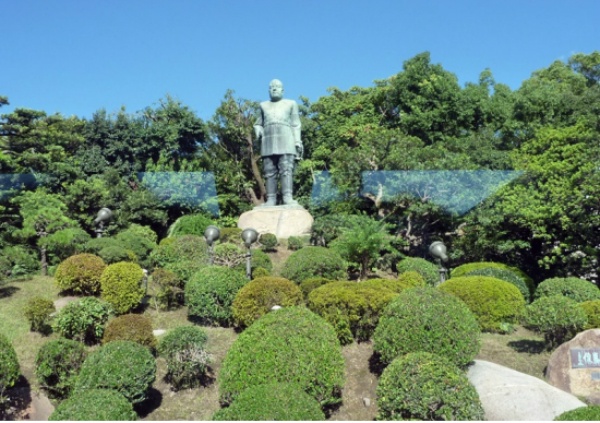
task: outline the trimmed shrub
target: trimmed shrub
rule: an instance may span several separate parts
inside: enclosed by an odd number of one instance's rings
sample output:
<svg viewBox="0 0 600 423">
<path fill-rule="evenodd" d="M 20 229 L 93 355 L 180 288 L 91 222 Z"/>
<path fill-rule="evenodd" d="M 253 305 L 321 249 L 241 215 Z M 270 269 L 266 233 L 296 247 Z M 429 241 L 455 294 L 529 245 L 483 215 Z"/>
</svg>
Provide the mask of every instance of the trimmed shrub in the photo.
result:
<svg viewBox="0 0 600 423">
<path fill-rule="evenodd" d="M 587 324 L 582 328 L 585 330 L 597 328 L 600 328 L 600 300 L 594 300 L 592 301 L 588 301 L 578 304 L 583 309 L 587 316 Z"/>
<path fill-rule="evenodd" d="M 120 243 L 114 238 L 109 236 L 104 236 L 100 238 L 93 238 L 86 242 L 83 247 L 85 252 L 92 254 L 99 255 L 99 252 L 105 248 L 117 246 L 118 247 L 122 247 Z"/>
<path fill-rule="evenodd" d="M 267 269 L 260 267 L 258 267 L 253 270 L 252 271 L 252 276 L 254 279 L 264 277 L 271 276 L 271 274 Z"/>
<path fill-rule="evenodd" d="M 426 352 L 415 352 L 397 358 L 384 370 L 377 387 L 378 420 L 421 420 L 430 421 L 439 420 L 454 421 L 483 420 L 485 414 L 475 387 L 470 383 L 466 375 L 456 366 L 442 357 Z"/>
<path fill-rule="evenodd" d="M 452 278 L 465 276 L 469 273 L 476 270 L 491 268 L 500 269 L 512 272 L 521 278 L 529 288 L 530 294 L 534 292 L 535 286 L 533 281 L 528 275 L 518 268 L 501 263 L 495 262 L 474 262 L 461 265 L 453 269 L 451 273 Z"/>
<path fill-rule="evenodd" d="M 234 323 L 232 308 L 232 304 L 239 290 L 248 283 L 246 276 L 242 273 L 236 270 L 225 267 L 211 266 L 202 269 L 194 275 L 185 287 L 185 302 L 188 308 L 188 316 L 198 321 L 202 324 L 215 325 L 230 326 Z"/>
<path fill-rule="evenodd" d="M 123 232 L 131 233 L 135 235 L 143 238 L 151 244 L 155 246 L 158 241 L 158 236 L 155 231 L 151 229 L 151 227 L 134 223 L 133 223 Z"/>
<path fill-rule="evenodd" d="M 537 286 L 534 295 L 534 299 L 538 299 L 542 297 L 546 297 L 554 295 L 562 295 L 580 303 L 585 301 L 600 300 L 600 289 L 594 284 L 583 279 L 575 277 L 568 277 L 564 278 L 550 278 L 543 281 Z"/>
<path fill-rule="evenodd" d="M 70 256 L 84 252 L 83 245 L 92 238 L 87 232 L 80 228 L 64 228 L 40 238 L 37 244 L 39 248 L 45 248 L 48 254 L 50 265 L 56 265 Z"/>
<path fill-rule="evenodd" d="M 90 389 L 90 390 L 75 392 L 73 396 L 60 403 L 49 417 L 49 421 L 124 421 L 137 420 L 137 415 L 133 409 L 132 405 L 123 395 L 116 391 L 108 389 Z"/>
<path fill-rule="evenodd" d="M 502 332 L 509 332 L 513 325 L 517 323 L 524 310 L 525 300 L 517 287 L 512 284 L 499 279 L 482 276 L 452 278 L 441 284 L 438 288 L 455 296 L 462 300 L 476 316 L 483 331 Z"/>
<path fill-rule="evenodd" d="M 373 336 L 373 347 L 383 363 L 388 364 L 397 357 L 412 352 L 422 351 L 434 353 L 446 358 L 460 367 L 464 367 L 474 359 L 480 348 L 480 329 L 476 317 L 462 301 L 447 293 L 431 287 L 418 287 L 404 290 L 386 307 L 381 316 Z"/>
<path fill-rule="evenodd" d="M 232 312 L 234 323 L 238 326 L 243 328 L 249 326 L 262 316 L 266 314 L 276 305 L 283 307 L 288 307 L 303 304 L 303 296 L 298 286 L 292 282 L 284 278 L 272 277 L 263 277 L 252 281 L 246 284 L 239 290 L 232 303 Z"/>
<path fill-rule="evenodd" d="M 397 270 L 399 275 L 409 271 L 415 271 L 421 275 L 429 286 L 437 286 L 440 281 L 440 276 L 438 267 L 434 264 L 422 258 L 414 257 L 406 257 L 397 263 Z"/>
<path fill-rule="evenodd" d="M 212 421 L 325 421 L 325 416 L 318 402 L 296 385 L 288 383 L 271 383 L 252 387 L 243 391 L 229 407 L 218 410 L 212 417 Z"/>
<path fill-rule="evenodd" d="M 219 384 L 220 401 L 223 406 L 231 404 L 243 390 L 268 383 L 295 383 L 319 403 L 323 407 L 341 403 L 341 391 L 344 381 L 344 360 L 339 342 L 333 328 L 323 319 L 304 307 L 288 307 L 269 313 L 261 318 L 239 336 L 227 353 L 218 376 Z"/>
<path fill-rule="evenodd" d="M 24 314 L 30 324 L 30 330 L 39 332 L 43 334 L 47 334 L 51 332 L 50 317 L 56 310 L 53 301 L 45 298 L 36 296 L 37 297 L 30 298 L 27 303 L 24 310 Z"/>
<path fill-rule="evenodd" d="M 397 279 L 382 279 L 384 278 L 371 279 L 361 282 L 360 285 L 366 287 L 370 287 L 378 289 L 387 289 L 395 293 L 399 293 L 406 289 L 416 287 L 421 287 L 426 286 L 425 280 L 423 278 L 419 273 L 412 271 L 401 274 Z"/>
<path fill-rule="evenodd" d="M 112 264 L 124 261 L 133 262 L 137 262 L 137 257 L 133 251 L 129 250 L 124 247 L 120 245 L 116 245 L 112 246 L 109 246 L 102 249 L 97 254 L 104 260 L 106 264 Z"/>
<path fill-rule="evenodd" d="M 165 358 L 167 365 L 167 373 L 166 378 L 176 390 L 184 388 L 190 388 L 201 385 L 205 378 L 210 360 L 210 356 L 205 350 L 205 345 L 208 339 L 206 333 L 201 328 L 194 326 L 180 326 L 166 333 L 161 339 L 159 346 L 159 354 Z"/>
<path fill-rule="evenodd" d="M 271 233 L 265 233 L 260 235 L 259 241 L 262 250 L 266 252 L 274 252 L 279 244 L 276 235 Z"/>
<path fill-rule="evenodd" d="M 241 243 L 241 237 L 242 229 L 237 227 L 233 227 L 229 228 L 220 228 L 220 241 L 223 243 Z"/>
<path fill-rule="evenodd" d="M 311 230 L 311 236 L 310 241 L 312 245 L 326 247 L 342 233 L 346 229 L 351 227 L 353 222 L 364 216 L 356 215 L 352 215 L 344 213 L 338 213 L 336 214 L 330 214 L 318 217 L 314 221 Z"/>
<path fill-rule="evenodd" d="M 554 421 L 600 421 L 600 405 L 590 405 L 582 407 L 567 411 L 561 414 L 554 419 Z"/>
<path fill-rule="evenodd" d="M 191 214 L 182 216 L 175 221 L 169 228 L 168 233 L 168 237 L 174 237 L 188 235 L 204 236 L 204 233 L 207 227 L 215 223 L 210 218 L 202 214 Z"/>
<path fill-rule="evenodd" d="M 20 375 L 20 367 L 14 347 L 7 337 L 0 333 L 0 405 L 4 398 L 4 394 L 6 390 L 14 386 Z"/>
<path fill-rule="evenodd" d="M 102 346 L 90 354 L 83 363 L 75 384 L 75 390 L 100 389 L 113 389 L 124 395 L 133 404 L 140 403 L 146 399 L 150 388 L 155 379 L 156 371 L 156 363 L 154 358 L 146 347 L 131 341 L 113 341 Z"/>
<path fill-rule="evenodd" d="M 282 277 L 289 279 L 298 284 L 304 280 L 309 278 L 318 276 L 333 280 L 340 280 L 346 278 L 346 264 L 339 254 L 329 249 L 322 247 L 309 246 L 301 249 L 291 254 L 285 262 L 281 273 Z"/>
<path fill-rule="evenodd" d="M 271 259 L 268 254 L 263 251 L 259 249 L 251 249 L 251 268 L 253 273 L 257 268 L 261 267 L 265 269 L 270 273 L 273 269 L 273 264 Z M 246 261 L 244 260 L 234 267 L 235 269 L 240 271 L 245 274 L 246 270 Z"/>
<path fill-rule="evenodd" d="M 158 291 L 155 298 L 160 308 L 167 310 L 182 305 L 184 301 L 183 288 L 183 283 L 175 273 L 169 270 L 160 268 L 156 268 L 152 273 L 152 282 L 158 285 Z"/>
<path fill-rule="evenodd" d="M 287 248 L 292 251 L 296 251 L 304 247 L 304 243 L 302 239 L 302 238 L 294 236 L 290 236 L 287 241 Z"/>
<path fill-rule="evenodd" d="M 530 288 L 523 278 L 513 271 L 496 267 L 484 267 L 486 268 L 475 269 L 465 274 L 464 276 L 484 276 L 496 278 L 515 285 L 519 290 L 528 304 L 531 300 L 531 293 Z"/>
<path fill-rule="evenodd" d="M 163 239 L 150 255 L 151 260 L 155 267 L 161 267 L 173 271 L 183 281 L 187 281 L 195 272 L 208 265 L 208 247 L 203 236 L 193 235 L 183 235 L 172 238 L 167 238 Z"/>
<path fill-rule="evenodd" d="M 63 338 L 52 340 L 44 344 L 38 352 L 35 361 L 35 374 L 41 387 L 47 390 L 50 397 L 62 399 L 68 397 L 72 389 L 75 377 L 79 372 L 81 366 L 85 360 L 86 354 L 84 345 L 80 342 Z"/>
<path fill-rule="evenodd" d="M 40 262 L 38 254 L 33 248 L 29 248 L 21 245 L 11 245 L 3 248 L 0 252 L 0 257 L 6 258 L 2 262 L 1 268 L 2 272 L 0 276 L 13 277 L 23 276 L 37 272 L 40 268 Z"/>
<path fill-rule="evenodd" d="M 235 267 L 240 269 L 240 271 L 242 270 L 239 265 L 246 262 L 245 253 L 240 245 L 235 243 L 229 242 L 224 243 L 220 243 L 215 245 L 214 250 L 214 264 L 216 265 L 228 267 L 232 268 Z"/>
<path fill-rule="evenodd" d="M 313 290 L 318 288 L 328 283 L 333 282 L 333 280 L 327 278 L 319 277 L 311 277 L 301 282 L 299 286 L 302 292 L 305 299 L 307 300 L 309 295 Z"/>
<path fill-rule="evenodd" d="M 98 256 L 91 254 L 84 253 L 69 257 L 66 260 L 59 264 L 55 273 L 55 280 L 58 287 L 61 291 L 66 291 L 81 295 L 97 295 L 100 291 L 100 278 L 106 266 L 105 262 Z"/>
<path fill-rule="evenodd" d="M 379 319 L 380 312 L 398 295 L 392 291 L 382 287 L 376 287 L 363 286 L 363 283 L 351 282 L 332 282 L 314 290 L 309 294 L 308 305 L 309 309 L 321 316 L 333 326 L 342 345 L 349 344 L 355 340 L 364 341 L 370 339 Z"/>
<path fill-rule="evenodd" d="M 103 272 L 100 280 L 101 288 L 101 298 L 111 304 L 117 314 L 124 314 L 139 306 L 145 294 L 144 289 L 141 284 L 142 279 L 144 274 L 142 269 L 138 264 L 129 262 L 120 262 L 109 265 Z"/>
<path fill-rule="evenodd" d="M 145 268 L 151 267 L 150 254 L 155 247 L 156 249 L 156 242 L 151 239 L 156 238 L 156 234 L 154 234 L 151 229 L 136 225 L 136 227 L 132 227 L 122 232 L 118 233 L 115 237 L 123 247 L 133 252 L 137 258 L 138 264 Z M 148 231 L 152 232 L 152 233 L 146 232 Z"/>
<path fill-rule="evenodd" d="M 114 309 L 110 304 L 95 297 L 86 297 L 76 301 L 69 303 L 59 311 L 53 322 L 53 328 L 55 332 L 64 337 L 89 344 L 93 344 L 99 341 L 102 337 L 104 333 L 104 327 Z"/>
<path fill-rule="evenodd" d="M 575 300 L 561 295 L 555 295 L 551 296 L 545 296 L 536 300 L 526 308 L 523 320 L 525 326 L 544 335 L 546 347 L 550 350 L 571 339 L 580 331 L 584 328 L 587 323 L 587 317 L 585 312 L 578 304 Z"/>
<path fill-rule="evenodd" d="M 155 351 L 157 343 L 156 338 L 153 333 L 152 322 L 150 318 L 146 316 L 137 314 L 125 314 L 108 321 L 102 340 L 103 344 L 118 340 L 126 340 L 138 343 L 149 348 L 151 352 Z"/>
</svg>

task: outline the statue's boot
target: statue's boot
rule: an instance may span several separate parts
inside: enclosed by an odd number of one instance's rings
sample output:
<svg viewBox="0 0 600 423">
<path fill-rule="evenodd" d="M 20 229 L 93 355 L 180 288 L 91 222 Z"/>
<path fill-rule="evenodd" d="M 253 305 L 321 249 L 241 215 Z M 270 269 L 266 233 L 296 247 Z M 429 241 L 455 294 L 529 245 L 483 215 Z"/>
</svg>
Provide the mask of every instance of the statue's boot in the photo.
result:
<svg viewBox="0 0 600 423">
<path fill-rule="evenodd" d="M 276 175 L 267 177 L 266 182 L 266 202 L 262 206 L 276 206 L 277 196 L 277 180 Z"/>
<path fill-rule="evenodd" d="M 281 175 L 281 183 L 283 198 L 283 205 L 298 205 L 298 202 L 294 200 L 292 195 L 293 191 L 293 176 L 291 172 L 286 174 Z"/>
</svg>

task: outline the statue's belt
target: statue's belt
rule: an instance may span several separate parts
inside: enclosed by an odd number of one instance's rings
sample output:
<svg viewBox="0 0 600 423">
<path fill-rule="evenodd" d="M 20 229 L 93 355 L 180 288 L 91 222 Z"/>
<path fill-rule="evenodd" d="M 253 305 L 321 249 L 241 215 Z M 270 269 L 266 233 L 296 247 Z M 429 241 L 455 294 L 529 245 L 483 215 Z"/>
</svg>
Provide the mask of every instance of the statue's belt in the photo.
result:
<svg viewBox="0 0 600 423">
<path fill-rule="evenodd" d="M 276 125 L 279 126 L 284 126 L 291 127 L 291 125 L 290 124 L 286 122 L 270 121 L 266 123 L 265 122 L 264 127 Z"/>
</svg>

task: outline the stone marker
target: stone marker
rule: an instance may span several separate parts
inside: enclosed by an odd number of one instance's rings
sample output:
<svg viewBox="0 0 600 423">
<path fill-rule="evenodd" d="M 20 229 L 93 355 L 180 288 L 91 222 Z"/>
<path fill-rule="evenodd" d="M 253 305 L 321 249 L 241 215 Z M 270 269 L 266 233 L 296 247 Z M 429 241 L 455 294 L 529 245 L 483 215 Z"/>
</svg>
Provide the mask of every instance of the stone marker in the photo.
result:
<svg viewBox="0 0 600 423">
<path fill-rule="evenodd" d="M 291 236 L 300 236 L 310 234 L 314 219 L 307 210 L 300 206 L 275 206 L 273 207 L 258 207 L 244 213 L 240 217 L 238 221 L 238 227 L 242 229 L 252 227 L 261 234 L 268 233 L 272 233 L 278 238 L 288 238 Z"/>
<path fill-rule="evenodd" d="M 558 347 L 551 356 L 549 362 L 546 373 L 547 380 L 553 385 L 565 391 L 584 398 L 591 403 L 600 405 L 600 329 L 592 329 L 580 333 L 574 338 Z"/>
</svg>

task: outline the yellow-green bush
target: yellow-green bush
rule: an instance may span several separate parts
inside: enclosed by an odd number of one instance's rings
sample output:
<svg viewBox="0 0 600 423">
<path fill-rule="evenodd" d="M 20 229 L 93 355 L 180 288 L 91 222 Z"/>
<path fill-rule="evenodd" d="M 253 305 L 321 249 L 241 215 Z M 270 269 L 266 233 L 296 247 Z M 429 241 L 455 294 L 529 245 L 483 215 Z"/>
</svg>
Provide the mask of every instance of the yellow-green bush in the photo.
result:
<svg viewBox="0 0 600 423">
<path fill-rule="evenodd" d="M 383 288 L 396 293 L 399 293 L 408 288 L 423 286 L 427 286 L 425 280 L 417 271 L 409 271 L 403 273 L 396 279 L 386 279 L 380 278 L 367 280 L 359 283 L 364 287 Z"/>
<path fill-rule="evenodd" d="M 309 294 L 308 307 L 323 318 L 333 326 L 341 343 L 348 344 L 354 340 L 363 341 L 370 339 L 377 325 L 380 313 L 398 294 L 382 286 L 369 286 L 368 282 L 361 283 L 353 282 L 333 282 L 315 289 Z"/>
<path fill-rule="evenodd" d="M 290 255 L 284 264 L 281 273 L 282 276 L 299 284 L 304 280 L 309 278 L 318 276 L 334 280 L 346 279 L 346 264 L 340 255 L 333 250 L 323 247 L 309 246 L 296 251 Z"/>
<path fill-rule="evenodd" d="M 240 327 L 248 327 L 255 321 L 267 313 L 276 305 L 283 307 L 288 307 L 303 304 L 303 295 L 298 286 L 289 280 L 277 277 L 263 277 L 254 280 L 248 283 L 239 290 L 232 304 L 233 319 L 236 325 Z"/>
<path fill-rule="evenodd" d="M 586 301 L 578 305 L 584 310 L 586 314 L 588 319 L 587 323 L 584 327 L 584 330 L 592 329 L 596 328 L 600 328 L 600 300 L 595 300 L 591 301 Z"/>
<path fill-rule="evenodd" d="M 85 253 L 75 255 L 68 258 L 58 265 L 55 275 L 55 281 L 58 287 L 61 291 L 65 291 L 80 295 L 97 295 L 100 291 L 100 279 L 102 274 L 106 267 L 105 262 L 99 257 L 95 255 Z"/>
<path fill-rule="evenodd" d="M 502 332 L 510 331 L 513 325 L 517 323 L 525 308 L 525 299 L 517 287 L 510 283 L 499 279 L 482 276 L 470 276 L 466 277 L 453 277 L 442 284 L 437 288 L 454 295 L 463 301 L 476 316 L 483 331 Z"/>
<path fill-rule="evenodd" d="M 157 345 L 157 341 L 153 333 L 152 322 L 150 318 L 146 316 L 137 314 L 125 314 L 108 321 L 105 330 L 102 341 L 103 344 L 118 340 L 126 340 L 138 343 L 147 347 L 154 353 Z"/>
<path fill-rule="evenodd" d="M 104 270 L 100 279 L 101 289 L 101 298 L 112 305 L 117 314 L 124 314 L 139 306 L 144 295 L 144 289 L 141 284 L 143 276 L 143 270 L 138 264 L 129 262 L 121 262 L 110 265 Z"/>
<path fill-rule="evenodd" d="M 36 331 L 46 335 L 51 332 L 50 319 L 50 315 L 56 311 L 53 301 L 45 298 L 37 296 L 29 299 L 25 308 L 24 313 L 30 324 L 31 331 Z"/>
<path fill-rule="evenodd" d="M 305 299 L 307 300 L 310 293 L 311 292 L 319 287 L 328 283 L 333 282 L 333 280 L 318 276 L 317 277 L 313 277 L 306 279 L 301 282 L 299 286 L 303 294 Z"/>
<path fill-rule="evenodd" d="M 534 291 L 534 284 L 532 278 L 530 277 L 524 272 L 518 268 L 501 263 L 495 262 L 471 262 L 473 263 L 468 263 L 458 266 L 452 270 L 451 275 L 452 278 L 465 276 L 475 270 L 479 270 L 489 268 L 501 269 L 506 270 L 512 272 L 520 277 L 525 283 L 529 289 L 532 294 Z"/>
</svg>

